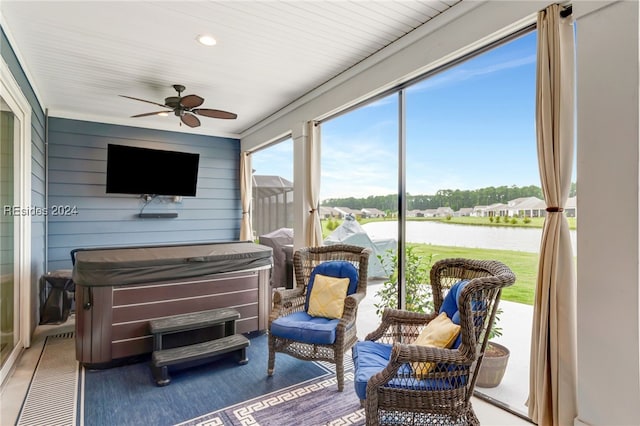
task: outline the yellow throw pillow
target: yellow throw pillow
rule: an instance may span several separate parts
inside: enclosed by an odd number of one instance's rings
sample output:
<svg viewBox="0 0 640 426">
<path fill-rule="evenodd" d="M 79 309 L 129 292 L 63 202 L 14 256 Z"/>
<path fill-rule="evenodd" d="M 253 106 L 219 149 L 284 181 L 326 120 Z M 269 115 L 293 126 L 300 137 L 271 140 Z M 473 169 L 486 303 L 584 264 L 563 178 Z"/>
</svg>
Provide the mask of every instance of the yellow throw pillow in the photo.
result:
<svg viewBox="0 0 640 426">
<path fill-rule="evenodd" d="M 347 289 L 349 284 L 349 278 L 338 278 L 316 274 L 314 280 L 309 300 L 308 314 L 312 316 L 329 318 L 334 319 L 338 319 L 342 317 Z"/>
<path fill-rule="evenodd" d="M 452 346 L 460 331 L 460 325 L 454 324 L 448 317 L 444 311 L 425 326 L 413 344 L 417 345 L 441 348 L 448 348 Z M 411 362 L 412 366 L 416 374 L 419 378 L 423 378 L 427 374 L 435 368 L 435 363 L 431 363 Z"/>
</svg>

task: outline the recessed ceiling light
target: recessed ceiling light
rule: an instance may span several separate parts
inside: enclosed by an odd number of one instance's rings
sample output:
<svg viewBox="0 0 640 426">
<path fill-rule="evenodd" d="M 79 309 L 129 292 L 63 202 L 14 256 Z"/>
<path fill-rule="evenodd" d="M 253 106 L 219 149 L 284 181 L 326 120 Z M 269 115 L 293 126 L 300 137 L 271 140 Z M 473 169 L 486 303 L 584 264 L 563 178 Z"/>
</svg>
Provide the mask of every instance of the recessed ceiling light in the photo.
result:
<svg viewBox="0 0 640 426">
<path fill-rule="evenodd" d="M 216 44 L 217 43 L 214 37 L 210 35 L 206 34 L 202 34 L 204 35 L 199 35 L 197 38 L 198 42 L 206 46 L 212 46 Z"/>
<path fill-rule="evenodd" d="M 157 115 L 165 117 L 169 115 L 169 113 L 167 112 L 161 112 L 157 114 Z"/>
</svg>

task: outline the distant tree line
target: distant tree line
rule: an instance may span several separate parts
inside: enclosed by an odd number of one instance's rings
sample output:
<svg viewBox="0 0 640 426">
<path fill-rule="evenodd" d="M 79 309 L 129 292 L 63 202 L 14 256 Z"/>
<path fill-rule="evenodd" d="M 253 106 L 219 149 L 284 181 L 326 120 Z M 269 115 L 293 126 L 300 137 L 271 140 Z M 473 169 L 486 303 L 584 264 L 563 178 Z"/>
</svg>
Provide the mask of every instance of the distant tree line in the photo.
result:
<svg viewBox="0 0 640 426">
<path fill-rule="evenodd" d="M 456 211 L 462 208 L 470 208 L 480 205 L 489 205 L 497 203 L 506 203 L 513 199 L 533 196 L 542 199 L 542 189 L 534 185 L 519 187 L 514 185 L 510 186 L 489 187 L 472 190 L 457 190 L 445 189 L 437 191 L 435 195 L 406 195 L 407 210 L 418 210 L 435 209 L 439 207 L 449 207 Z M 398 194 L 389 194 L 390 195 L 369 196 L 365 198 L 336 198 L 324 200 L 321 204 L 322 206 L 343 207 L 359 210 L 363 208 L 376 208 L 383 211 L 397 211 L 398 204 Z M 576 196 L 576 183 L 572 183 L 569 197 Z"/>
</svg>

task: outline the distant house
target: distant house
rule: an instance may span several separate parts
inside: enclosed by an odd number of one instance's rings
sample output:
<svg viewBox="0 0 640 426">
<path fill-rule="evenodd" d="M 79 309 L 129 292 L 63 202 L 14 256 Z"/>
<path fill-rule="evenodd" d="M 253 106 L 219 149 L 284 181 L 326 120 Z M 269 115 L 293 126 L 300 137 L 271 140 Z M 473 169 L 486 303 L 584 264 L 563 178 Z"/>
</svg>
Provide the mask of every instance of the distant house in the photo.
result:
<svg viewBox="0 0 640 426">
<path fill-rule="evenodd" d="M 378 218 L 385 217 L 386 213 L 378 209 L 374 208 L 363 208 L 362 210 L 361 208 L 361 213 L 362 217 L 367 218 Z"/>
<path fill-rule="evenodd" d="M 334 212 L 334 216 L 337 216 L 343 219 L 347 216 L 350 215 L 354 217 L 362 215 L 361 214 L 360 210 L 356 210 L 346 207 L 335 207 L 333 208 Z"/>
<path fill-rule="evenodd" d="M 504 217 L 508 216 L 508 205 L 501 203 L 496 203 L 488 206 L 484 209 L 484 214 L 481 216 L 492 217 Z"/>
<path fill-rule="evenodd" d="M 512 200 L 508 202 L 508 216 L 513 217 L 543 217 L 546 213 L 546 202 L 536 197 L 524 197 Z"/>
<path fill-rule="evenodd" d="M 437 209 L 426 209 L 418 212 L 418 217 L 437 217 Z"/>
<path fill-rule="evenodd" d="M 479 205 L 472 208 L 471 216 L 476 217 L 481 217 L 485 216 L 485 211 L 487 207 L 488 206 L 483 205 Z"/>
<path fill-rule="evenodd" d="M 453 216 L 460 217 L 529 217 L 533 218 L 538 217 L 544 217 L 546 214 L 546 202 L 536 197 L 522 197 L 511 200 L 506 204 L 502 203 L 496 203 L 489 205 L 478 205 L 471 208 L 462 208 L 455 212 L 449 207 L 439 207 L 436 209 L 427 209 L 423 210 L 415 209 L 407 211 L 406 216 L 411 217 L 429 218 Z M 349 215 L 355 217 L 359 216 L 365 218 L 379 218 L 388 216 L 385 212 L 376 208 L 364 208 L 360 210 L 356 210 L 346 207 L 326 207 L 322 206 L 320 209 L 321 218 L 338 217 L 343 219 Z M 567 217 L 577 217 L 577 206 L 576 197 L 572 197 L 567 200 L 565 208 L 565 213 Z"/>
<path fill-rule="evenodd" d="M 324 206 L 320 206 L 319 211 L 319 212 L 321 219 L 327 219 L 333 216 L 334 214 L 334 209 L 331 207 Z"/>
<path fill-rule="evenodd" d="M 546 216 L 546 202 L 536 197 L 522 197 L 510 201 L 506 204 L 498 203 L 487 206 L 483 206 L 479 205 L 474 207 L 469 215 L 476 217 L 495 217 L 499 216 L 508 217 L 528 217 L 533 218 Z M 576 197 L 572 197 L 567 200 L 565 207 L 565 213 L 567 217 L 577 217 L 577 206 Z"/>
<path fill-rule="evenodd" d="M 453 216 L 459 217 L 472 216 L 472 212 L 474 211 L 474 208 L 462 208 L 453 214 L 455 215 Z"/>
<path fill-rule="evenodd" d="M 439 207 L 436 209 L 435 216 L 438 217 L 442 217 L 453 216 L 454 214 L 454 210 L 449 207 Z"/>
</svg>

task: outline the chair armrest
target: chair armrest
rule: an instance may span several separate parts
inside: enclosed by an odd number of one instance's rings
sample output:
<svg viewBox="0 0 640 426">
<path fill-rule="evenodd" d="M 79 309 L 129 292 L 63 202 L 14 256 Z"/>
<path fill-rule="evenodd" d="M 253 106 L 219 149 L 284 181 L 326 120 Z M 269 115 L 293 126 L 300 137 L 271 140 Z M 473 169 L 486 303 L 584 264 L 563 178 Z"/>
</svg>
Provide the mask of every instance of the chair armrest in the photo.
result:
<svg viewBox="0 0 640 426">
<path fill-rule="evenodd" d="M 472 359 L 467 358 L 457 350 L 453 349 L 446 349 L 398 343 L 394 343 L 389 361 L 385 368 L 371 377 L 367 384 L 367 401 L 371 397 L 376 399 L 377 388 L 384 386 L 392 380 L 396 379 L 406 382 L 408 386 L 415 386 L 415 380 L 431 379 L 444 380 L 455 380 L 466 373 L 460 374 L 460 372 L 450 371 L 434 371 L 425 377 L 417 376 L 413 370 L 408 376 L 406 373 L 398 374 L 399 370 L 404 364 L 418 362 L 426 362 L 452 364 L 461 365 L 467 372 L 472 363 Z M 400 386 L 395 383 L 394 387 Z"/>
<path fill-rule="evenodd" d="M 300 287 L 292 289 L 273 290 L 273 304 L 280 303 L 285 303 L 290 300 L 302 296 L 304 292 L 304 289 Z"/>
<path fill-rule="evenodd" d="M 423 326 L 428 324 L 432 320 L 437 317 L 437 313 L 420 313 L 390 308 L 386 308 L 383 312 L 382 319 L 377 329 L 368 334 L 365 338 L 365 340 L 378 340 L 385 335 L 390 328 L 397 325 L 408 325 Z"/>
<path fill-rule="evenodd" d="M 294 288 L 296 289 L 274 290 L 272 297 L 273 306 L 269 318 L 269 324 L 278 317 L 287 315 L 293 312 L 303 311 L 306 298 L 305 297 L 303 288 Z"/>
<path fill-rule="evenodd" d="M 344 303 L 344 308 L 342 317 L 339 326 L 347 327 L 345 326 L 352 323 L 356 321 L 357 307 L 366 295 L 364 292 L 356 292 L 346 297 Z"/>
<path fill-rule="evenodd" d="M 439 348 L 419 345 L 398 343 L 394 343 L 392 350 L 391 359 L 401 364 L 411 362 L 425 362 L 448 363 L 466 363 L 468 360 L 461 352 L 455 349 Z"/>
<path fill-rule="evenodd" d="M 409 311 L 390 308 L 386 308 L 383 313 L 382 321 L 388 321 L 393 323 L 414 324 L 427 324 L 433 319 L 437 317 L 437 313 L 425 313 L 413 312 Z"/>
<path fill-rule="evenodd" d="M 363 299 L 365 298 L 366 294 L 361 292 L 357 292 L 347 296 L 345 299 L 345 307 L 354 308 L 356 308 Z"/>
</svg>

